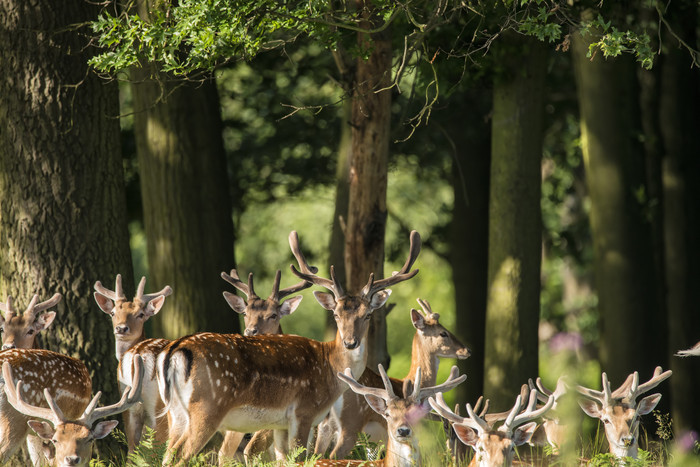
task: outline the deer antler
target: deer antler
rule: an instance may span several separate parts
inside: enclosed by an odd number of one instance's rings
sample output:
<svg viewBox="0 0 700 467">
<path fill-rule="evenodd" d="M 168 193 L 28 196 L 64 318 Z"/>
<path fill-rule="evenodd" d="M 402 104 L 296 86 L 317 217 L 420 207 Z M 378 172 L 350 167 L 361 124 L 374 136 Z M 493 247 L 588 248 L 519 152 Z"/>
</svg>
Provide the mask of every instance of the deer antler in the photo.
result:
<svg viewBox="0 0 700 467">
<path fill-rule="evenodd" d="M 492 428 L 486 420 L 475 414 L 475 412 L 471 405 L 467 403 L 466 406 L 468 417 L 461 417 L 450 410 L 445 401 L 442 393 L 438 393 L 435 398 L 429 398 L 429 404 L 439 415 L 451 422 L 466 426 L 475 430 L 479 433 L 482 434 L 489 431 Z"/>
<path fill-rule="evenodd" d="M 538 409 L 535 408 L 537 404 L 537 389 L 530 390 L 530 393 L 526 411 L 519 413 L 522 401 L 521 394 L 517 397 L 516 402 L 509 416 L 504 423 L 504 424 L 499 427 L 499 431 L 511 434 L 516 427 L 539 417 L 549 410 L 554 405 L 554 395 L 550 395 L 546 403 Z"/>
<path fill-rule="evenodd" d="M 321 286 L 331 291 L 337 299 L 343 298 L 345 293 L 335 274 L 334 266 L 331 265 L 330 270 L 331 279 L 323 278 L 317 275 L 318 269 L 309 265 L 300 249 L 298 235 L 296 231 L 292 231 L 289 235 L 289 242 L 291 250 L 298 263 L 300 270 L 297 270 L 294 265 L 290 265 L 292 272 L 297 276 L 310 283 Z"/>
<path fill-rule="evenodd" d="M 6 303 L 0 302 L 0 311 L 3 311 L 5 314 L 5 320 L 9 321 L 11 319 L 17 315 L 16 310 L 14 309 L 12 296 L 7 296 L 7 300 Z"/>
<path fill-rule="evenodd" d="M 652 378 L 645 383 L 639 385 L 639 376 L 638 372 L 634 371 L 632 382 L 628 392 L 625 397 L 629 402 L 631 404 L 635 404 L 637 399 L 640 395 L 649 391 L 668 378 L 672 375 L 671 369 L 664 372 L 662 372 L 662 366 L 657 366 L 654 371 Z"/>
<path fill-rule="evenodd" d="M 416 298 L 423 311 L 424 316 L 427 318 L 431 318 L 437 320 L 439 320 L 440 315 L 438 313 L 434 313 L 428 301 L 420 298 Z"/>
<path fill-rule="evenodd" d="M 55 293 L 52 297 L 47 300 L 37 304 L 38 298 L 39 298 L 38 293 L 34 295 L 30 303 L 24 313 L 24 315 L 27 319 L 31 321 L 35 318 L 37 314 L 43 311 L 56 305 L 62 299 L 62 295 L 59 293 Z"/>
<path fill-rule="evenodd" d="M 554 395 L 555 402 L 554 403 L 553 409 L 555 409 L 559 399 L 561 397 L 567 392 L 567 384 L 564 375 L 558 379 L 556 387 L 554 391 L 549 390 L 544 386 L 540 377 L 536 378 L 534 383 L 532 379 L 528 379 L 528 385 L 531 391 L 533 389 L 538 389 L 537 397 L 540 402 L 546 402 L 549 396 Z"/>
<path fill-rule="evenodd" d="M 166 296 L 171 295 L 172 291 L 171 287 L 166 285 L 163 289 L 158 292 L 153 293 L 149 294 L 144 294 L 145 285 L 146 281 L 146 277 L 142 276 L 138 286 L 134 301 L 139 301 L 142 303 L 147 303 L 152 300 L 160 296 Z"/>
<path fill-rule="evenodd" d="M 47 420 L 51 422 L 55 425 L 66 421 L 65 417 L 60 409 L 54 401 L 46 387 L 44 390 L 44 395 L 50 407 L 40 407 L 32 405 L 25 401 L 22 395 L 21 388 L 24 381 L 18 380 L 15 384 L 11 367 L 9 362 L 5 361 L 2 366 L 2 373 L 5 384 L 4 386 L 8 401 L 18 411 L 30 417 L 34 417 Z"/>
<path fill-rule="evenodd" d="M 116 284 L 115 289 L 116 290 L 112 291 L 103 286 L 100 281 L 96 281 L 94 285 L 94 289 L 101 294 L 107 297 L 115 302 L 127 300 L 122 287 L 122 279 L 121 274 L 117 274 L 116 279 Z"/>
<path fill-rule="evenodd" d="M 255 299 L 259 298 L 257 294 L 255 293 L 253 285 L 253 272 L 249 273 L 247 285 L 241 281 L 241 280 L 236 269 L 231 269 L 230 275 L 223 272 L 221 273 L 221 277 L 232 285 L 237 289 L 245 294 L 248 300 Z"/>
<path fill-rule="evenodd" d="M 410 269 L 417 258 L 421 248 L 421 238 L 416 230 L 410 232 L 410 241 L 409 254 L 402 268 L 397 272 L 386 278 L 375 281 L 373 274 L 370 274 L 369 281 L 362 290 L 361 294 L 363 298 L 371 298 L 377 292 L 397 283 L 407 280 L 413 277 L 418 273 L 417 269 L 410 272 Z"/>
<path fill-rule="evenodd" d="M 120 401 L 112 405 L 96 408 L 98 402 L 101 396 L 101 391 L 96 394 L 86 408 L 78 421 L 90 427 L 98 419 L 106 417 L 120 413 L 128 409 L 139 401 L 140 397 L 144 370 L 141 355 L 135 354 L 133 361 L 134 368 L 133 375 L 134 373 L 133 387 L 125 387 Z"/>
<path fill-rule="evenodd" d="M 612 394 L 611 386 L 606 373 L 602 372 L 602 391 L 595 390 L 579 385 L 576 386 L 577 392 L 584 396 L 599 401 L 604 406 L 609 406 L 614 403 L 613 392 Z M 617 389 L 622 389 L 625 385 L 623 382 L 623 385 Z"/>
</svg>

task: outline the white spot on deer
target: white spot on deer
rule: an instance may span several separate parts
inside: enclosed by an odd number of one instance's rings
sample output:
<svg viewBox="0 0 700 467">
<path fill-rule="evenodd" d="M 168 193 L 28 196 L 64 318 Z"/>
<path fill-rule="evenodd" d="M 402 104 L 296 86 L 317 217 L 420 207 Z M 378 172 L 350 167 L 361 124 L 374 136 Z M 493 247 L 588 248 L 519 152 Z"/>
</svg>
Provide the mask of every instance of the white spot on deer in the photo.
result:
<svg viewBox="0 0 700 467">
<path fill-rule="evenodd" d="M 219 362 L 220 361 L 216 360 L 214 362 L 216 368 L 220 367 L 219 366 Z"/>
</svg>

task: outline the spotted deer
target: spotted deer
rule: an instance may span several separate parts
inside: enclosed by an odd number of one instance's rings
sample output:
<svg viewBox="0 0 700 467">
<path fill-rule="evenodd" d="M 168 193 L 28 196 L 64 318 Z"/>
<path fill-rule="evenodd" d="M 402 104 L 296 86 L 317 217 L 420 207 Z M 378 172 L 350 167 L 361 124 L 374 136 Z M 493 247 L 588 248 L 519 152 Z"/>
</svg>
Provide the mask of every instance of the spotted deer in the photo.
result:
<svg viewBox="0 0 700 467">
<path fill-rule="evenodd" d="M 539 376 L 534 382 L 531 378 L 528 381 L 528 386 L 530 390 L 537 390 L 537 397 L 540 402 L 546 403 L 550 396 L 554 396 L 554 403 L 550 411 L 543 415 L 543 420 L 533 437 L 533 444 L 538 445 L 551 445 L 553 454 L 558 454 L 560 448 L 566 440 L 566 426 L 562 421 L 559 410 L 559 401 L 567 393 L 567 385 L 564 377 L 560 377 L 553 392 L 544 386 Z"/>
<path fill-rule="evenodd" d="M 249 336 L 275 334 L 283 334 L 280 321 L 285 316 L 292 314 L 302 301 L 303 296 L 299 295 L 282 302 L 280 301 L 288 296 L 312 286 L 312 282 L 304 281 L 280 290 L 281 271 L 277 269 L 270 296 L 266 299 L 261 299 L 254 291 L 253 272 L 249 273 L 247 283 L 242 282 L 236 269 L 232 269 L 230 273 L 221 272 L 221 277 L 245 295 L 245 299 L 227 291 L 223 292 L 224 298 L 232 309 L 244 317 L 244 335 Z M 246 447 L 245 454 L 246 458 L 250 458 L 257 453 L 267 449 L 272 444 L 272 433 L 268 430 L 263 430 L 255 433 Z M 219 455 L 219 459 L 230 459 L 234 457 L 241 437 L 239 433 L 226 431 Z M 315 273 L 317 268 L 312 267 Z"/>
<path fill-rule="evenodd" d="M 518 395 L 515 404 L 505 417 L 505 421 L 496 428 L 497 422 L 502 421 L 500 414 L 489 417 L 483 412 L 478 416 L 470 404 L 466 405 L 468 417 L 461 417 L 449 409 L 440 393 L 435 399 L 429 399 L 430 406 L 441 416 L 450 422 L 456 434 L 463 443 L 472 447 L 476 454 L 468 466 L 473 467 L 491 467 L 512 466 L 515 447 L 528 443 L 538 424 L 532 420 L 539 418 L 549 410 L 554 403 L 554 397 L 550 396 L 545 404 L 537 409 L 537 390 L 532 390 L 529 394 L 528 401 L 524 410 L 522 406 L 524 399 L 522 395 Z"/>
<path fill-rule="evenodd" d="M 607 439 L 609 444 L 609 452 L 619 458 L 629 457 L 637 458 L 638 452 L 638 442 L 639 418 L 651 412 L 656 406 L 662 397 L 660 393 L 650 395 L 637 402 L 637 398 L 655 387 L 672 375 L 671 369 L 663 372 L 661 367 L 657 365 L 651 379 L 645 383 L 639 385 L 639 375 L 637 371 L 629 375 L 623 384 L 613 392 L 606 373 L 602 372 L 602 392 L 577 385 L 577 392 L 584 397 L 578 401 L 582 409 L 586 414 L 603 422 Z"/>
<path fill-rule="evenodd" d="M 412 231 L 409 255 L 402 269 L 390 277 L 378 280 L 371 274 L 368 282 L 359 294 L 345 294 L 331 266 L 331 279 L 318 277 L 308 265 L 299 247 L 296 231 L 290 235 L 290 243 L 301 270 L 291 266 L 292 271 L 302 279 L 327 288 L 331 293 L 315 291 L 314 295 L 324 308 L 333 311 L 338 329 L 335 340 L 323 343 L 295 335 L 270 335 L 248 336 L 201 333 L 179 339 L 168 345 L 158 357 L 158 380 L 161 397 L 167 403 L 170 434 L 167 464 L 175 454 L 187 459 L 198 453 L 216 430 L 252 432 L 264 429 L 274 429 L 276 457 L 282 459 L 293 446 L 307 447 L 310 430 L 324 418 L 333 403 L 348 387 L 335 376 L 346 368 L 360 375 L 365 368 L 367 357 L 367 333 L 372 312 L 383 305 L 391 294 L 387 287 L 414 277 L 418 270 L 409 271 L 420 250 L 420 236 Z"/>
<path fill-rule="evenodd" d="M 124 293 L 121 275 L 117 273 L 115 291 L 109 290 L 98 281 L 94 285 L 94 297 L 100 309 L 111 317 L 115 337 L 116 357 L 119 362 L 117 374 L 121 389 L 134 386 L 133 362 L 136 355 L 140 355 L 145 369 L 145 374 L 140 403 L 131 406 L 124 415 L 125 430 L 129 453 L 140 443 L 144 425 L 154 429 L 156 433 L 156 440 L 164 442 L 167 438 L 167 420 L 163 417 L 157 417 L 158 411 L 164 408 L 159 396 L 155 370 L 157 354 L 171 341 L 158 338 L 146 338 L 144 326 L 147 320 L 156 315 L 161 309 L 167 296 L 172 293 L 171 286 L 166 286 L 156 293 L 144 294 L 146 278 L 142 276 L 133 300 L 129 301 Z"/>
<path fill-rule="evenodd" d="M 390 380 L 381 364 L 377 367 L 384 388 L 363 385 L 352 377 L 350 369 L 336 375 L 348 385 L 353 392 L 363 397 L 368 405 L 384 420 L 387 426 L 388 438 L 385 458 L 376 461 L 319 459 L 314 463 L 318 467 L 364 466 L 410 467 L 421 466 L 421 459 L 415 426 L 430 410 L 426 403 L 427 399 L 452 389 L 466 380 L 466 375 L 459 376 L 457 366 L 453 367 L 446 381 L 438 385 L 426 386 L 421 380 L 421 367 L 416 368 L 415 380 L 403 380 L 402 391 L 403 395 L 397 395 L 394 390 L 394 383 Z"/>
<path fill-rule="evenodd" d="M 80 360 L 50 351 L 38 349 L 8 349 L 0 353 L 0 365 L 10 367 L 15 376 L 23 381 L 22 392 L 31 404 L 44 406 L 47 402 L 42 397 L 42 392 L 49 393 L 58 407 L 67 417 L 78 418 L 90 402 L 92 385 L 88 370 Z M 31 419 L 14 408 L 5 391 L 0 390 L 0 464 L 6 462 L 27 439 L 30 429 L 27 422 Z M 37 443 L 28 443 L 28 453 L 34 466 L 43 465 L 48 457 L 39 439 L 33 436 Z M 13 384 L 4 378 L 2 382 L 5 388 Z"/>
<path fill-rule="evenodd" d="M 0 332 L 2 332 L 2 350 L 21 348 L 27 349 L 36 347 L 35 340 L 38 334 L 49 327 L 56 317 L 56 313 L 52 311 L 41 313 L 46 310 L 56 305 L 62 298 L 61 294 L 57 293 L 47 300 L 38 304 L 39 296 L 35 294 L 26 309 L 23 313 L 17 313 L 13 305 L 13 299 L 8 295 L 6 303 L 0 302 L 0 309 L 4 314 L 0 313 Z"/>
<path fill-rule="evenodd" d="M 96 423 L 99 419 L 120 413 L 138 402 L 143 374 L 143 367 L 139 355 L 134 358 L 134 387 L 126 387 L 118 403 L 98 408 L 97 404 L 101 396 L 101 392 L 97 393 L 89 402 L 78 417 L 74 415 L 84 404 L 73 404 L 67 411 L 58 404 L 48 387 L 44 388 L 43 395 L 48 408 L 25 400 L 28 395 L 34 400 L 40 397 L 41 392 L 34 389 L 28 390 L 24 389 L 24 381 L 21 377 L 14 383 L 12 365 L 6 361 L 2 364 L 2 373 L 5 384 L 4 388 L 8 401 L 21 415 L 32 418 L 25 423 L 41 438 L 52 443 L 53 450 L 48 459 L 50 466 L 82 466 L 87 465 L 91 457 L 94 441 L 106 437 L 117 425 L 118 421 L 105 421 Z M 17 371 L 18 375 L 30 376 L 25 372 Z"/>
<path fill-rule="evenodd" d="M 439 322 L 439 314 L 433 312 L 428 301 L 417 298 L 423 313 L 415 309 L 410 310 L 411 321 L 416 330 L 412 343 L 411 365 L 408 374 L 401 380 L 392 380 L 397 391 L 401 390 L 404 381 L 415 381 L 418 368 L 423 370 L 422 385 L 433 386 L 436 381 L 440 358 L 448 358 L 467 359 L 470 354 L 470 350 Z M 335 403 L 330 415 L 319 428 L 319 434 L 316 445 L 316 454 L 324 453 L 328 446 L 334 427 L 337 437 L 337 442 L 330 455 L 331 458 L 342 459 L 351 451 L 357 440 L 358 432 L 373 433 L 372 441 L 385 440 L 387 435 L 383 418 L 377 412 L 370 408 L 359 394 L 346 392 Z M 359 380 L 362 385 L 370 387 L 380 387 L 383 381 L 377 373 L 368 369 L 362 375 Z"/>
</svg>

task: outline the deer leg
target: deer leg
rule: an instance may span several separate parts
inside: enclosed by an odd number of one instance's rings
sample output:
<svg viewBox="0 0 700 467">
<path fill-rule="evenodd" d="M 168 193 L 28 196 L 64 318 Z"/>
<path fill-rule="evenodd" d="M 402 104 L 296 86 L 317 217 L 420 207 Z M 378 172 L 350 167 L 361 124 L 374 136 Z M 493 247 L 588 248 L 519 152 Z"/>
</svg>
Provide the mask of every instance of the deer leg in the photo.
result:
<svg viewBox="0 0 700 467">
<path fill-rule="evenodd" d="M 4 420 L 0 419 L 0 464 L 4 465 L 9 459 L 19 448 L 26 437 L 29 430 L 29 428 L 24 421 L 20 424 L 18 423 L 15 427 L 10 420 Z M 34 464 L 38 466 L 42 464 Z"/>
<path fill-rule="evenodd" d="M 288 432 L 288 445 L 290 451 L 295 449 L 301 446 L 305 448 L 305 452 L 300 457 L 305 458 L 309 453 L 310 446 L 309 445 L 309 441 L 311 434 L 312 424 L 306 420 L 297 420 L 297 423 L 291 425 L 290 429 Z"/>
<path fill-rule="evenodd" d="M 127 445 L 129 453 L 133 452 L 136 447 L 140 443 L 144 424 L 144 413 L 143 404 L 140 403 L 125 412 L 124 417 L 124 429 L 127 439 Z"/>
<path fill-rule="evenodd" d="M 218 453 L 219 465 L 223 465 L 227 461 L 234 460 L 236 456 L 238 448 L 243 437 L 244 433 L 233 431 L 226 431 L 224 434 L 224 438 Z"/>
<path fill-rule="evenodd" d="M 321 455 L 325 454 L 332 442 L 335 441 L 337 432 L 337 424 L 330 413 L 318 426 L 315 447 L 314 452 Z"/>
<path fill-rule="evenodd" d="M 274 440 L 274 434 L 272 430 L 260 430 L 254 434 L 244 451 L 245 461 L 247 463 L 257 456 L 263 454 L 268 451 Z"/>
<path fill-rule="evenodd" d="M 273 430 L 274 437 L 274 441 L 275 459 L 285 461 L 288 450 L 289 445 L 288 438 L 288 434 L 287 430 Z"/>
<path fill-rule="evenodd" d="M 46 450 L 50 450 L 54 447 L 51 445 L 44 445 L 44 441 L 37 436 L 28 434 L 26 440 L 27 451 L 33 466 L 51 465 L 53 460 L 53 459 L 46 455 Z"/>
</svg>

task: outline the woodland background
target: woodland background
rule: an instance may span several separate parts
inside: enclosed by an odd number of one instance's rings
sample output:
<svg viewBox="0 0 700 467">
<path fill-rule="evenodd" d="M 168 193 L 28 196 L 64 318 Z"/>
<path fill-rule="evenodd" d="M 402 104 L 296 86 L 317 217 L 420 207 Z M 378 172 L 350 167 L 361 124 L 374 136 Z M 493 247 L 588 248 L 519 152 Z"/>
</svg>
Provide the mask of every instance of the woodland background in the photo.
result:
<svg viewBox="0 0 700 467">
<path fill-rule="evenodd" d="M 116 399 L 116 366 L 110 322 L 91 298 L 94 281 L 111 284 L 121 272 L 129 295 L 142 274 L 148 277 L 147 292 L 170 284 L 174 291 L 148 333 L 171 338 L 199 331 L 238 332 L 240 319 L 223 301 L 221 271 L 254 272 L 258 290 L 268 288 L 277 269 L 283 270 L 283 284 L 294 282 L 287 234 L 296 229 L 309 262 L 326 275 L 332 263 L 349 289 L 360 289 L 372 271 L 381 276 L 399 268 L 407 251 L 409 230 L 419 230 L 423 239 L 419 276 L 394 288 L 391 314 L 377 312 L 372 324 L 370 365 L 391 362 L 390 374 L 403 377 L 409 366 L 412 329 L 408 314 L 418 297 L 428 300 L 442 321 L 473 349 L 471 358 L 458 364 L 469 378 L 453 399 L 472 403 L 483 393 L 497 410 L 509 408 L 521 384 L 540 373 L 550 387 L 563 372 L 598 388 L 601 368 L 618 385 L 635 369 L 646 380 L 658 364 L 675 372 L 663 386 L 661 412 L 671 412 L 675 431 L 700 430 L 700 360 L 674 358 L 672 354 L 700 340 L 700 109 L 698 65 L 698 4 L 694 1 L 584 2 L 531 1 L 345 2 L 193 1 L 126 4 L 71 1 L 2 0 L 0 12 L 0 296 L 12 295 L 21 307 L 36 293 L 43 297 L 62 292 L 57 319 L 43 346 L 83 358 L 107 401 Z M 307 290 L 300 309 L 283 321 L 285 331 L 320 339 L 332 337 L 330 318 Z"/>
</svg>

